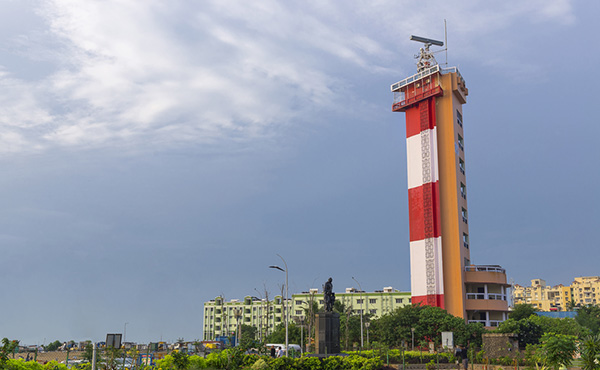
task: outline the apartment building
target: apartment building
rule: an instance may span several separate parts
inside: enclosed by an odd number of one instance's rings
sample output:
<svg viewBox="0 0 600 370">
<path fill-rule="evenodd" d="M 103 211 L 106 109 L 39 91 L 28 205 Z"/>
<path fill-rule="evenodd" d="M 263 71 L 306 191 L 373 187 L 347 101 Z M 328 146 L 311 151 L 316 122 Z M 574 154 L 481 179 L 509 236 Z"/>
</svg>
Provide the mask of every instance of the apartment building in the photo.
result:
<svg viewBox="0 0 600 370">
<path fill-rule="evenodd" d="M 530 304 L 541 311 L 567 311 L 579 306 L 592 305 L 596 305 L 600 304 L 600 276 L 590 276 L 588 277 L 576 277 L 571 284 L 566 286 L 562 284 L 554 286 L 548 286 L 545 280 L 541 279 L 531 279 L 531 286 L 522 286 L 516 283 L 513 287 L 513 304 Z"/>
<path fill-rule="evenodd" d="M 227 336 L 234 335 L 237 331 L 238 326 L 243 324 L 256 327 L 258 339 L 260 340 L 273 332 L 278 325 L 285 322 L 286 310 L 289 306 L 291 322 L 303 322 L 306 318 L 306 313 L 313 301 L 322 309 L 324 302 L 323 292 L 315 288 L 309 291 L 291 295 L 291 299 L 286 300 L 280 295 L 275 296 L 272 300 L 264 299 L 253 296 L 246 296 L 243 300 L 235 299 L 227 301 L 221 296 L 204 303 L 203 340 L 213 340 L 219 336 Z M 411 304 L 411 292 L 401 292 L 390 287 L 386 287 L 381 290 L 370 292 L 361 291 L 354 288 L 348 288 L 342 293 L 336 293 L 336 301 L 340 302 L 353 314 L 361 314 L 368 315 L 373 318 L 378 318 L 400 307 Z"/>
</svg>

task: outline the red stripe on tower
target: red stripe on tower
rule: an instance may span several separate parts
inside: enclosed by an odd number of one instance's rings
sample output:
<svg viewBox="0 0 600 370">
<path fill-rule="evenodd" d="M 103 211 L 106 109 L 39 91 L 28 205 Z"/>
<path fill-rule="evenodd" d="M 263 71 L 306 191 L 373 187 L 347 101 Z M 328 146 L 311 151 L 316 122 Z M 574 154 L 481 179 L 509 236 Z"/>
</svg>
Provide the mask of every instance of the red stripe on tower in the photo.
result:
<svg viewBox="0 0 600 370">
<path fill-rule="evenodd" d="M 409 211 L 410 233 L 412 303 L 420 303 L 444 308 L 441 228 L 439 190 L 439 181 L 436 122 L 435 115 L 435 98 L 431 97 L 421 101 L 406 110 L 408 187 L 409 191 Z"/>
</svg>

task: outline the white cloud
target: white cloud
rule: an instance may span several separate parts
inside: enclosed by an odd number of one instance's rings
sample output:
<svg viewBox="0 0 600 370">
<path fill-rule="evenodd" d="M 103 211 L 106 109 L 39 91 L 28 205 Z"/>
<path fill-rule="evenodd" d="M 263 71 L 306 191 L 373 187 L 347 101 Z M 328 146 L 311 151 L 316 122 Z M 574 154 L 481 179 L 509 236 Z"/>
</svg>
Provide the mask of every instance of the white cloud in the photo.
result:
<svg viewBox="0 0 600 370">
<path fill-rule="evenodd" d="M 39 29 L 28 53 L 34 60 L 46 56 L 59 64 L 51 74 L 32 81 L 17 78 L 8 70 L 0 70 L 0 124 L 4 132 L 0 137 L 0 151 L 40 150 L 50 146 L 90 146 L 147 141 L 164 145 L 175 142 L 214 142 L 224 138 L 247 139 L 269 135 L 272 129 L 318 108 L 337 109 L 360 93 L 346 89 L 355 71 L 374 73 L 401 71 L 394 64 L 412 54 L 416 48 L 406 49 L 408 33 L 419 33 L 438 37 L 443 27 L 432 16 L 447 17 L 461 44 L 456 50 L 466 57 L 480 58 L 484 51 L 477 39 L 509 28 L 522 21 L 570 24 L 574 22 L 573 10 L 568 0 L 499 3 L 475 2 L 413 4 L 379 1 L 370 3 L 350 2 L 336 4 L 317 2 L 239 2 L 207 1 L 202 3 L 121 0 L 102 1 L 55 0 L 41 3 L 37 12 L 46 20 L 48 37 L 57 50 L 40 50 Z M 22 36 L 17 44 L 25 47 L 27 38 Z M 401 49 L 408 55 L 397 56 Z"/>
</svg>

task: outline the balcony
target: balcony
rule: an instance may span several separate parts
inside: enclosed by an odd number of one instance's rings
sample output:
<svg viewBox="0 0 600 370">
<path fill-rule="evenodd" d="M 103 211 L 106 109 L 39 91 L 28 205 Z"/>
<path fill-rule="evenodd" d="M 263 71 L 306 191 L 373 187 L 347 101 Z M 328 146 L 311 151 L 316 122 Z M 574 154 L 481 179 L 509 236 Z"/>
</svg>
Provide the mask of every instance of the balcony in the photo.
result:
<svg viewBox="0 0 600 370">
<path fill-rule="evenodd" d="M 479 283 L 498 284 L 506 286 L 510 286 L 507 282 L 505 270 L 502 267 L 493 265 L 473 265 L 465 267 L 465 283 Z"/>
<path fill-rule="evenodd" d="M 467 299 L 465 302 L 465 307 L 467 311 L 508 311 L 508 302 L 505 300 L 481 299 Z"/>
</svg>

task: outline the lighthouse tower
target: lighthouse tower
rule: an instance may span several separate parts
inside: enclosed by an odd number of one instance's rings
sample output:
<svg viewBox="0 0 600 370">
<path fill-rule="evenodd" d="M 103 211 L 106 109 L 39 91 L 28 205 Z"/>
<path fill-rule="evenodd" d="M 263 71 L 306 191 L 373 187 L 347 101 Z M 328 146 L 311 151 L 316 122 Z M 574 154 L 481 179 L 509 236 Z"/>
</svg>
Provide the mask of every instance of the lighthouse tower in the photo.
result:
<svg viewBox="0 0 600 370">
<path fill-rule="evenodd" d="M 390 86 L 394 95 L 393 112 L 405 112 L 406 123 L 410 240 L 410 256 L 412 303 L 441 307 L 454 315 L 492 327 L 506 318 L 507 307 L 505 271 L 498 266 L 472 266 L 470 259 L 470 252 L 462 106 L 467 102 L 468 91 L 465 81 L 456 67 L 440 68 L 430 50 L 431 45 L 443 46 L 443 42 L 414 36 L 410 39 L 424 43 L 418 56 L 417 73 Z M 501 305 L 494 302 L 497 298 Z M 480 301 L 473 305 L 471 301 Z"/>
</svg>

